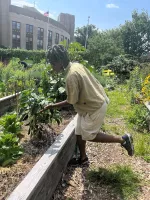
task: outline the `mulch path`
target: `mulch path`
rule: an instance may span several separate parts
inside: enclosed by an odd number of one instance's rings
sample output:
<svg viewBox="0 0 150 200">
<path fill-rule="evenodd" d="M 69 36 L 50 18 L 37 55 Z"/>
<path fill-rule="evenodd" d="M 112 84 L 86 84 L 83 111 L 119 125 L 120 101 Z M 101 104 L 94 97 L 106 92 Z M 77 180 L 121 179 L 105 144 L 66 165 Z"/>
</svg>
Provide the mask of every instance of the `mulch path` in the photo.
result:
<svg viewBox="0 0 150 200">
<path fill-rule="evenodd" d="M 96 184 L 90 182 L 87 178 L 87 172 L 93 169 L 103 168 L 108 169 L 109 167 L 114 165 L 131 166 L 134 172 L 137 172 L 142 179 L 143 180 L 140 186 L 140 191 L 136 200 L 150 200 L 150 163 L 145 162 L 144 160 L 139 157 L 129 157 L 124 149 L 121 148 L 119 144 L 111 144 L 95 143 L 87 142 L 87 152 L 89 159 L 90 163 L 89 167 L 71 167 L 69 166 L 64 174 L 63 178 L 59 184 L 53 196 L 52 200 L 123 200 L 120 194 L 116 193 L 113 188 L 108 185 Z M 128 199 L 131 200 L 131 198 Z"/>
</svg>

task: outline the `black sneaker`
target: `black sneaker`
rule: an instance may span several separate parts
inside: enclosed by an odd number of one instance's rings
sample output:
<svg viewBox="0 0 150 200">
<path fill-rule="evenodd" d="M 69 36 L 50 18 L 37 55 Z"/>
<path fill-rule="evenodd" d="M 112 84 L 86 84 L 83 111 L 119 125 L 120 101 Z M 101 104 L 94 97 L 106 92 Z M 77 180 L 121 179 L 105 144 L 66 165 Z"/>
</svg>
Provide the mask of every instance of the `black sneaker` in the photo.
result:
<svg viewBox="0 0 150 200">
<path fill-rule="evenodd" d="M 127 150 L 129 156 L 133 156 L 134 152 L 133 138 L 132 137 L 130 134 L 124 134 L 126 135 L 122 136 L 122 138 L 124 141 L 124 143 L 120 145 L 123 147 Z"/>
<path fill-rule="evenodd" d="M 83 160 L 81 160 L 81 158 L 76 159 L 76 158 L 71 159 L 68 164 L 72 166 L 83 165 L 88 165 L 89 163 L 88 157 L 87 157 Z"/>
</svg>

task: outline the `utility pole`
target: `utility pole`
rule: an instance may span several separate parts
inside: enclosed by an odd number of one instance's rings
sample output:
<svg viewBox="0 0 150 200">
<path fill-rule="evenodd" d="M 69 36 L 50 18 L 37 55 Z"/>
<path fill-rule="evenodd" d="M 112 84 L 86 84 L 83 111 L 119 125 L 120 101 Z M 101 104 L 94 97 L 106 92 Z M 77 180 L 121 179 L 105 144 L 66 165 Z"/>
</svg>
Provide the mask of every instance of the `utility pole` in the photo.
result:
<svg viewBox="0 0 150 200">
<path fill-rule="evenodd" d="M 47 32 L 46 45 L 46 52 L 48 49 L 48 43 L 49 31 L 49 13 L 50 13 L 48 9 L 48 17 L 47 28 Z"/>
<path fill-rule="evenodd" d="M 90 16 L 88 16 L 88 21 L 86 34 L 85 43 L 85 48 L 87 48 L 87 44 L 88 36 L 88 32 L 89 22 Z"/>
</svg>

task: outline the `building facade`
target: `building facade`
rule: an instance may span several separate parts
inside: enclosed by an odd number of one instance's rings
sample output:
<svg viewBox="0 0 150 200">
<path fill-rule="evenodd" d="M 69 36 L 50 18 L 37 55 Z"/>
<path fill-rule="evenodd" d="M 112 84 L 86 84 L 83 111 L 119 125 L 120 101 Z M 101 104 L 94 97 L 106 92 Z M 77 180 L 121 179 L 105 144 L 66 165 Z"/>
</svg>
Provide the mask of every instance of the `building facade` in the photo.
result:
<svg viewBox="0 0 150 200">
<path fill-rule="evenodd" d="M 19 48 L 31 50 L 34 49 L 42 49 L 46 50 L 48 46 L 51 46 L 60 42 L 66 40 L 67 44 L 71 41 L 72 41 L 70 33 L 68 29 L 61 23 L 60 22 L 44 16 L 39 11 L 34 8 L 25 6 L 23 8 L 12 5 L 11 4 L 11 0 L 0 0 L 0 46 L 3 46 L 11 48 Z"/>
<path fill-rule="evenodd" d="M 65 26 L 65 27 L 69 33 L 70 35 L 70 40 L 73 41 L 74 41 L 74 37 L 75 23 L 75 17 L 76 16 L 65 13 L 61 13 L 58 17 L 58 21 Z"/>
</svg>

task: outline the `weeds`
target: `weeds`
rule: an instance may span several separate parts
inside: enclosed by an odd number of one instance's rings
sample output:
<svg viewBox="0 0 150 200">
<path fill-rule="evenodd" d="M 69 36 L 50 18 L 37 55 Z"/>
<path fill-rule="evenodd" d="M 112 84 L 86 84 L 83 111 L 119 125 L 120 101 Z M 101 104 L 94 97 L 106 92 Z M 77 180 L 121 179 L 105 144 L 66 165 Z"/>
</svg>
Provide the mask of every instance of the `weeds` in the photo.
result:
<svg viewBox="0 0 150 200">
<path fill-rule="evenodd" d="M 97 169 L 99 170 L 93 170 L 89 171 L 87 176 L 88 176 L 89 181 L 97 185 L 97 186 L 102 184 L 105 185 L 109 185 L 122 197 L 121 199 L 127 200 L 135 198 L 138 194 L 138 193 L 140 186 L 140 179 L 138 175 L 132 171 L 132 169 L 128 166 L 118 166 L 118 165 L 108 169 L 102 168 Z"/>
</svg>

